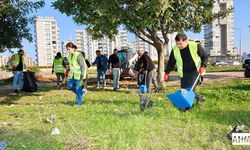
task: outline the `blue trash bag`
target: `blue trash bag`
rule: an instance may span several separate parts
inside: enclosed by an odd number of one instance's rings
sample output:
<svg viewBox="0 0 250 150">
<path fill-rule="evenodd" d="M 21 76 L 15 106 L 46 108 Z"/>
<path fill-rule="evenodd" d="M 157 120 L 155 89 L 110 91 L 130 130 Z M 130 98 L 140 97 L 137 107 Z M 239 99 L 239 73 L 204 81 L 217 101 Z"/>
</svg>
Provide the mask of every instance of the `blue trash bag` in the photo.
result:
<svg viewBox="0 0 250 150">
<path fill-rule="evenodd" d="M 140 87 L 139 92 L 142 93 L 147 93 L 148 90 L 146 85 L 140 85 Z"/>
</svg>

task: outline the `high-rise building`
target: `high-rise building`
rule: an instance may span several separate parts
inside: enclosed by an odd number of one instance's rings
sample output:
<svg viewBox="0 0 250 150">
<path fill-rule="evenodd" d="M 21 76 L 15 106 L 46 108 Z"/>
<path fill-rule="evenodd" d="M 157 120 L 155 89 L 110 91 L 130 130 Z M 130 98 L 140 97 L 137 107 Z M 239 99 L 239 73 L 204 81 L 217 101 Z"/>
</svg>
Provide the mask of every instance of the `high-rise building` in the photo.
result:
<svg viewBox="0 0 250 150">
<path fill-rule="evenodd" d="M 123 30 L 121 30 L 117 33 L 119 34 L 115 36 L 113 41 L 106 37 L 103 38 L 98 40 L 94 40 L 90 34 L 85 30 L 76 30 L 76 44 L 78 48 L 78 51 L 82 51 L 85 52 L 86 56 L 86 58 L 92 62 L 95 60 L 96 56 L 95 52 L 96 50 L 100 50 L 102 54 L 108 56 L 112 54 L 114 48 L 121 49 L 121 48 L 129 46 L 127 35 L 127 31 Z"/>
<path fill-rule="evenodd" d="M 117 35 L 115 37 L 113 43 L 114 44 L 113 47 L 118 49 L 119 50 L 124 48 L 129 47 L 128 32 L 127 30 L 119 30 Z"/>
<path fill-rule="evenodd" d="M 234 56 L 238 53 L 234 50 L 234 22 L 233 13 L 230 13 L 227 17 L 220 19 L 216 19 L 212 24 L 208 24 L 204 26 L 205 49 L 206 52 L 211 56 L 227 56 L 229 55 Z M 233 0 L 216 0 L 215 4 L 214 5 L 213 12 L 216 13 L 222 10 L 224 10 L 233 7 Z"/>
<path fill-rule="evenodd" d="M 57 25 L 56 20 L 52 17 L 42 17 L 40 16 L 36 18 L 35 28 L 36 40 L 36 46 L 37 58 L 38 66 L 49 66 L 53 64 L 53 59 L 57 52 L 60 52 L 60 45 L 61 45 L 59 37 L 60 31 Z"/>
<path fill-rule="evenodd" d="M 0 68 L 2 66 L 6 66 L 8 61 L 10 58 L 10 56 L 0 56 Z"/>
</svg>

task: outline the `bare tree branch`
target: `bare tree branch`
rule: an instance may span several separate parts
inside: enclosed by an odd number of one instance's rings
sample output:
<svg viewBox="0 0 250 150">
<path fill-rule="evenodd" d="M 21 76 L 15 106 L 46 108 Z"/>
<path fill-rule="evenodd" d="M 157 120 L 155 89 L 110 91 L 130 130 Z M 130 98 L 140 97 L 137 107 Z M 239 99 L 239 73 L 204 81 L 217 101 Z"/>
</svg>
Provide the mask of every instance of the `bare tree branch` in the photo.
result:
<svg viewBox="0 0 250 150">
<path fill-rule="evenodd" d="M 139 29 L 139 33 L 140 32 L 149 39 L 153 41 L 152 38 L 152 36 L 143 30 L 141 29 Z"/>
<path fill-rule="evenodd" d="M 160 40 L 160 43 L 164 43 L 163 42 L 157 35 L 157 31 L 154 29 L 152 29 L 146 28 L 150 34 L 152 38 L 152 41 L 154 41 L 154 43 L 159 43 Z"/>
<path fill-rule="evenodd" d="M 133 32 L 133 33 L 145 42 L 146 42 L 151 45 L 153 45 L 153 43 L 148 40 L 147 40 L 141 36 L 140 35 L 139 33 Z"/>
</svg>

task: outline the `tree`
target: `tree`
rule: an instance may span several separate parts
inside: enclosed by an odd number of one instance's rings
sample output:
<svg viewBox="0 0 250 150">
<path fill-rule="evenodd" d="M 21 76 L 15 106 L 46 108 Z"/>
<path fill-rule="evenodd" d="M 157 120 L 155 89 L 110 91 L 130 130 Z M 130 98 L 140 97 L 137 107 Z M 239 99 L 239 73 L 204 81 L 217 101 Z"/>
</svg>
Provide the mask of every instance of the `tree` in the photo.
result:
<svg viewBox="0 0 250 150">
<path fill-rule="evenodd" d="M 158 55 L 158 80 L 162 86 L 164 71 L 164 57 L 169 40 L 166 34 L 177 32 L 188 31 L 200 32 L 201 28 L 203 24 L 211 23 L 215 19 L 219 17 L 224 17 L 233 10 L 231 8 L 214 14 L 212 11 L 214 0 L 100 0 L 70 0 L 72 1 L 64 0 L 58 0 L 53 3 L 53 6 L 61 12 L 69 16 L 73 16 L 74 21 L 78 24 L 82 24 L 87 25 L 87 30 L 96 38 L 100 38 L 105 35 L 111 38 L 118 32 L 117 28 L 122 25 L 124 28 L 133 33 L 144 41 L 152 45 L 156 48 Z M 163 39 L 159 38 L 157 31 L 161 32 Z"/>
<path fill-rule="evenodd" d="M 28 40 L 30 43 L 32 40 L 32 35 L 28 26 L 29 23 L 33 23 L 35 18 L 30 15 L 30 14 L 44 6 L 44 1 L 42 0 L 35 2 L 31 2 L 27 0 L 1 0 L 0 5 L 0 52 L 3 52 L 12 48 L 20 48 L 22 47 L 21 43 L 23 38 Z"/>
</svg>

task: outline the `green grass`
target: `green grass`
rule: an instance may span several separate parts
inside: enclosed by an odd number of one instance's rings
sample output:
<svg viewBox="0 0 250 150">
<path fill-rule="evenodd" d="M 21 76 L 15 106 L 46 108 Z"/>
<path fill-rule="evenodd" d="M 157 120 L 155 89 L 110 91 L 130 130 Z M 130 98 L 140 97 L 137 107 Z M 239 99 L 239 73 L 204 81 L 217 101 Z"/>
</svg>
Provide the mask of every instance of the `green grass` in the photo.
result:
<svg viewBox="0 0 250 150">
<path fill-rule="evenodd" d="M 250 127 L 250 80 L 241 80 L 218 84 L 206 84 L 196 90 L 208 99 L 204 104 L 197 104 L 190 113 L 185 113 L 177 109 L 165 98 L 165 94 L 175 92 L 179 87 L 166 87 L 161 93 L 153 94 L 154 108 L 140 112 L 139 105 L 139 98 L 136 93 L 138 89 L 123 89 L 119 92 L 106 91 L 90 89 L 84 100 L 84 105 L 80 107 L 71 106 L 75 103 L 75 96 L 71 91 L 65 90 L 56 90 L 52 88 L 41 88 L 40 91 L 33 93 L 23 93 L 17 94 L 0 91 L 0 107 L 1 113 L 0 118 L 0 122 L 9 122 L 14 124 L 7 126 L 0 126 L 0 141 L 7 139 L 10 143 L 7 149 L 109 149 L 143 149 L 141 150 L 150 149 L 244 149 L 250 147 L 242 146 L 232 146 L 231 141 L 227 139 L 226 134 L 231 131 L 232 127 L 237 124 L 235 117 Z M 53 114 L 57 116 L 56 121 L 52 124 L 46 123 L 45 119 Z M 57 127 L 61 130 L 61 135 L 50 135 L 51 131 L 53 127 Z"/>
<path fill-rule="evenodd" d="M 245 69 L 241 67 L 243 66 L 242 65 L 236 66 L 216 66 L 208 65 L 208 67 L 206 69 L 207 72 L 225 72 L 238 71 L 242 71 Z"/>
</svg>

